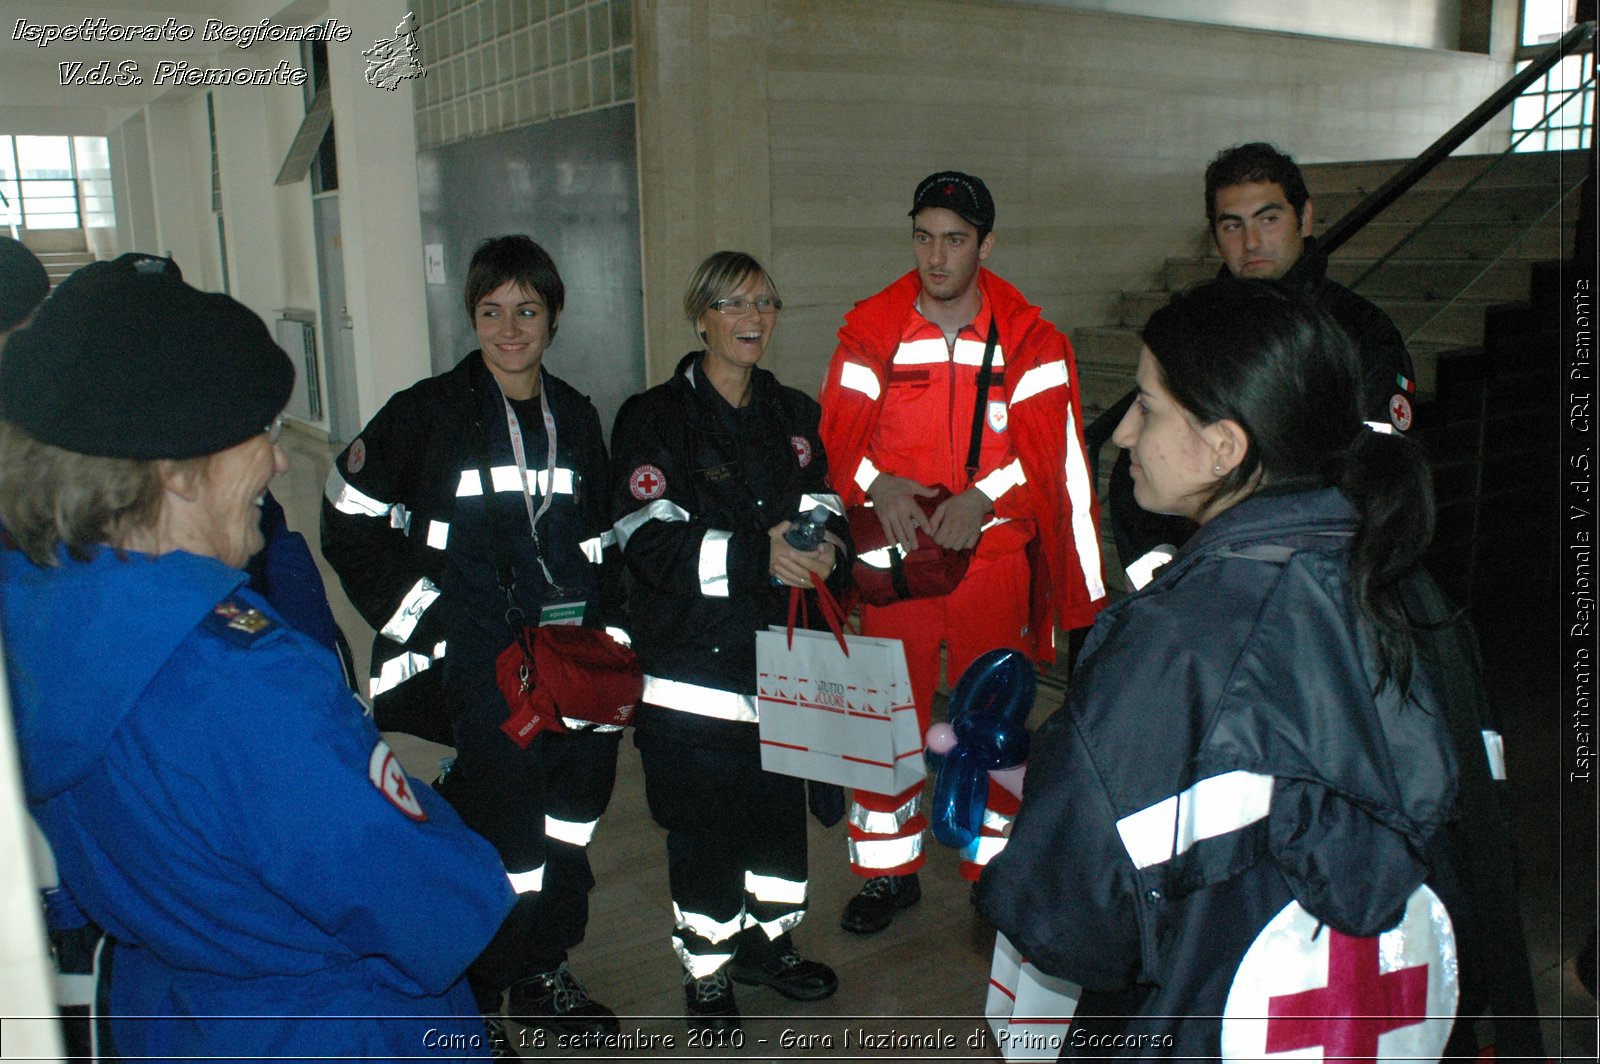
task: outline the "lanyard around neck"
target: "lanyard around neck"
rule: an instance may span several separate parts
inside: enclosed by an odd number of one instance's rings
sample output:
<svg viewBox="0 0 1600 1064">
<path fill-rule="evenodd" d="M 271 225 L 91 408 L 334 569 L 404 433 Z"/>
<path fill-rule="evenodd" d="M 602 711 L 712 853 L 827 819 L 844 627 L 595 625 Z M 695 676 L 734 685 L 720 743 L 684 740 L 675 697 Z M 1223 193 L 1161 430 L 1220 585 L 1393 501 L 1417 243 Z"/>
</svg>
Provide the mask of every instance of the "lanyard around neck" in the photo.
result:
<svg viewBox="0 0 1600 1064">
<path fill-rule="evenodd" d="M 557 448 L 557 433 L 555 421 L 548 402 L 547 390 L 541 386 L 539 398 L 541 413 L 546 433 L 547 447 L 547 460 L 540 492 L 540 502 L 536 513 L 531 497 L 532 487 L 529 483 L 525 446 L 518 416 L 502 389 L 501 394 L 512 448 L 518 473 L 519 493 L 523 499 L 535 548 L 535 555 L 547 584 L 557 585 L 543 558 L 538 535 L 538 522 L 549 509 L 554 491 Z M 485 492 L 492 492 L 493 487 L 485 484 Z"/>
</svg>

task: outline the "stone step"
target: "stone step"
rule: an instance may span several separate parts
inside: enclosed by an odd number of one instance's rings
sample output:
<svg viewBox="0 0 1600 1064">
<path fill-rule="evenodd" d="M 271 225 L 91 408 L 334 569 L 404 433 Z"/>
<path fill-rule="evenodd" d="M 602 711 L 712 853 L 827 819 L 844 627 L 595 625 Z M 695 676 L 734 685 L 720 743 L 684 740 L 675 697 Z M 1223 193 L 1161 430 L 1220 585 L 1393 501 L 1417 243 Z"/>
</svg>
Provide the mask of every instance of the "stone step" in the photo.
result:
<svg viewBox="0 0 1600 1064">
<path fill-rule="evenodd" d="M 1587 164 L 1587 151 L 1575 150 L 1564 152 L 1520 153 L 1507 160 L 1480 183 L 1485 186 L 1548 184 L 1581 175 Z M 1308 164 L 1301 167 L 1308 186 L 1316 195 L 1352 191 L 1366 194 L 1376 189 L 1411 161 L 1402 159 Z M 1443 188 L 1457 188 L 1478 174 L 1496 156 L 1480 155 L 1457 155 L 1445 159 L 1416 185 L 1413 191 Z"/>
<path fill-rule="evenodd" d="M 58 284 L 73 272 L 95 261 L 95 256 L 87 251 L 46 251 L 35 253 L 48 274 L 52 287 Z"/>
<path fill-rule="evenodd" d="M 1329 263 L 1329 278 L 1348 287 L 1359 277 L 1362 282 L 1353 289 L 1370 300 L 1380 301 L 1385 297 L 1436 299 L 1447 298 L 1459 292 L 1462 296 L 1483 301 L 1527 299 L 1529 288 L 1528 264 L 1521 260 L 1505 259 L 1492 263 L 1471 259 L 1441 259 L 1422 262 L 1401 260 L 1387 262 L 1368 274 L 1376 259 L 1346 258 L 1342 253 Z M 1197 258 L 1171 258 L 1165 262 L 1158 281 L 1166 288 L 1173 291 L 1216 277 L 1223 266 L 1220 257 L 1209 256 Z"/>
<path fill-rule="evenodd" d="M 1492 261 L 1499 259 L 1519 260 L 1528 262 L 1561 257 L 1570 253 L 1570 239 L 1566 227 L 1557 219 L 1549 219 L 1531 228 L 1524 223 L 1507 222 L 1491 219 L 1468 222 L 1437 223 L 1413 234 L 1413 227 L 1405 223 L 1385 222 L 1381 218 L 1364 227 L 1340 249 L 1339 254 L 1357 258 L 1377 258 L 1393 250 L 1395 260 L 1412 262 L 1435 259 Z"/>
<path fill-rule="evenodd" d="M 1488 217 L 1515 222 L 1531 223 L 1544 217 L 1558 201 L 1567 201 L 1573 208 L 1565 214 L 1575 220 L 1578 184 L 1581 180 L 1582 170 L 1559 175 L 1557 180 L 1499 185 L 1485 181 L 1458 195 L 1459 188 L 1414 188 L 1384 210 L 1375 221 L 1413 225 L 1422 223 L 1437 215 L 1436 222 L 1467 221 Z M 1352 190 L 1313 193 L 1315 219 L 1320 229 L 1325 229 L 1360 204 L 1366 192 Z"/>
</svg>

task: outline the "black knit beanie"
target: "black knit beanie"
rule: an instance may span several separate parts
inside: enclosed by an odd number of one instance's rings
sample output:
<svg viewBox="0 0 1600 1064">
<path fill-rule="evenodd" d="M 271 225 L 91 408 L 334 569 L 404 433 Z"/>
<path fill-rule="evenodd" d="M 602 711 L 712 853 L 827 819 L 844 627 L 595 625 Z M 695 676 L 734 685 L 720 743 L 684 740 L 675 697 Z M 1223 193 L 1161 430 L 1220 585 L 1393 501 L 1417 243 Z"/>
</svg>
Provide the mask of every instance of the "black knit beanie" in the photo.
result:
<svg viewBox="0 0 1600 1064">
<path fill-rule="evenodd" d="M 195 290 L 168 271 L 139 270 L 127 258 L 91 265 L 73 273 L 39 309 L 29 327 L 10 336 L 0 362 L 0 416 L 43 443 L 86 455 L 140 459 L 199 457 L 221 451 L 263 431 L 287 403 L 294 380 L 294 367 L 256 314 L 229 296 Z"/>
</svg>

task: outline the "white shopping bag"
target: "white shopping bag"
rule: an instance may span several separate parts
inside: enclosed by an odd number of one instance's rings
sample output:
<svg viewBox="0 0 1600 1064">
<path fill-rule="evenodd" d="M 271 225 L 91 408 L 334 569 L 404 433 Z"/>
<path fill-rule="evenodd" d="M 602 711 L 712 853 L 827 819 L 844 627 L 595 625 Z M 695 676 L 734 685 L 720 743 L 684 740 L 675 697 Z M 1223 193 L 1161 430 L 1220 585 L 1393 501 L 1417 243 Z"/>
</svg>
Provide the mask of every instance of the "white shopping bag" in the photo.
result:
<svg viewBox="0 0 1600 1064">
<path fill-rule="evenodd" d="M 766 770 L 877 793 L 896 794 L 925 779 L 922 742 L 901 641 L 844 634 L 851 653 L 846 657 L 833 633 L 796 629 L 791 635 L 782 627 L 757 633 L 758 707 L 762 765 Z"/>
<path fill-rule="evenodd" d="M 1025 960 L 1004 935 L 997 933 L 985 1010 L 997 1047 L 1006 1061 L 1055 1061 L 1069 1036 L 1071 1018 L 1075 1012 L 1081 987 L 1067 980 L 1046 975 Z"/>
</svg>

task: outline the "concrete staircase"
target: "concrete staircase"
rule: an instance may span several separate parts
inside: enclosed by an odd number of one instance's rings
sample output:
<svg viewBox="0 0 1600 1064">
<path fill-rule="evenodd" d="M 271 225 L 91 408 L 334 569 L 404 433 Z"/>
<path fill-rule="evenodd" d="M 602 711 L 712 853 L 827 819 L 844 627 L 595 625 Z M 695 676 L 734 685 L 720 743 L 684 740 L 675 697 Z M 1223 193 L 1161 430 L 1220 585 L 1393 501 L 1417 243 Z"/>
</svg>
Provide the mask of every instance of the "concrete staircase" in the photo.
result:
<svg viewBox="0 0 1600 1064">
<path fill-rule="evenodd" d="M 1385 310 L 1405 337 L 1417 367 L 1419 391 L 1426 398 L 1434 393 L 1437 361 L 1440 353 L 1482 345 L 1484 312 L 1498 303 L 1527 297 L 1531 264 L 1571 254 L 1578 184 L 1588 163 L 1585 151 L 1513 155 L 1444 212 L 1414 240 L 1355 289 Z M 1092 419 L 1129 390 L 1139 347 L 1136 330 L 1176 289 L 1217 275 L 1222 260 L 1214 255 L 1169 258 L 1157 271 L 1152 290 L 1123 292 L 1111 323 L 1072 332 L 1088 419 Z M 1488 164 L 1492 157 L 1465 156 L 1449 159 L 1334 254 L 1329 276 L 1349 285 Z M 1311 165 L 1304 168 L 1320 233 L 1407 162 L 1406 160 Z"/>
<path fill-rule="evenodd" d="M 1443 212 L 1420 234 L 1355 288 L 1389 314 L 1406 340 L 1418 372 L 1418 437 L 1434 466 L 1440 525 L 1430 557 L 1447 590 L 1460 602 L 1470 601 L 1488 566 L 1459 564 L 1464 550 L 1476 562 L 1484 558 L 1482 533 L 1520 508 L 1483 495 L 1483 486 L 1514 482 L 1513 468 L 1526 457 L 1518 432 L 1551 416 L 1527 401 L 1529 372 L 1542 381 L 1543 363 L 1531 371 L 1525 358 L 1497 358 L 1511 343 L 1506 322 L 1517 323 L 1521 338 L 1535 332 L 1542 347 L 1553 343 L 1536 323 L 1560 313 L 1546 304 L 1551 262 L 1572 255 L 1580 183 L 1588 164 L 1587 151 L 1514 155 Z M 1136 331 L 1177 289 L 1217 276 L 1222 260 L 1214 255 L 1169 258 L 1158 268 L 1153 289 L 1122 293 L 1112 324 L 1072 332 L 1087 424 L 1130 390 L 1140 344 Z M 1493 157 L 1451 157 L 1334 254 L 1329 276 L 1348 286 L 1484 168 Z M 1403 160 L 1305 166 L 1320 233 L 1405 164 Z M 1102 515 L 1102 547 L 1113 586 L 1122 584 L 1108 518 Z M 1099 488 L 1103 499 L 1115 449 L 1107 443 L 1101 455 Z M 1522 512 L 1538 509 L 1519 497 Z"/>
<path fill-rule="evenodd" d="M 83 229 L 23 229 L 18 239 L 35 254 L 46 268 L 52 288 L 77 269 L 94 261 L 96 256 L 89 249 Z"/>
</svg>

